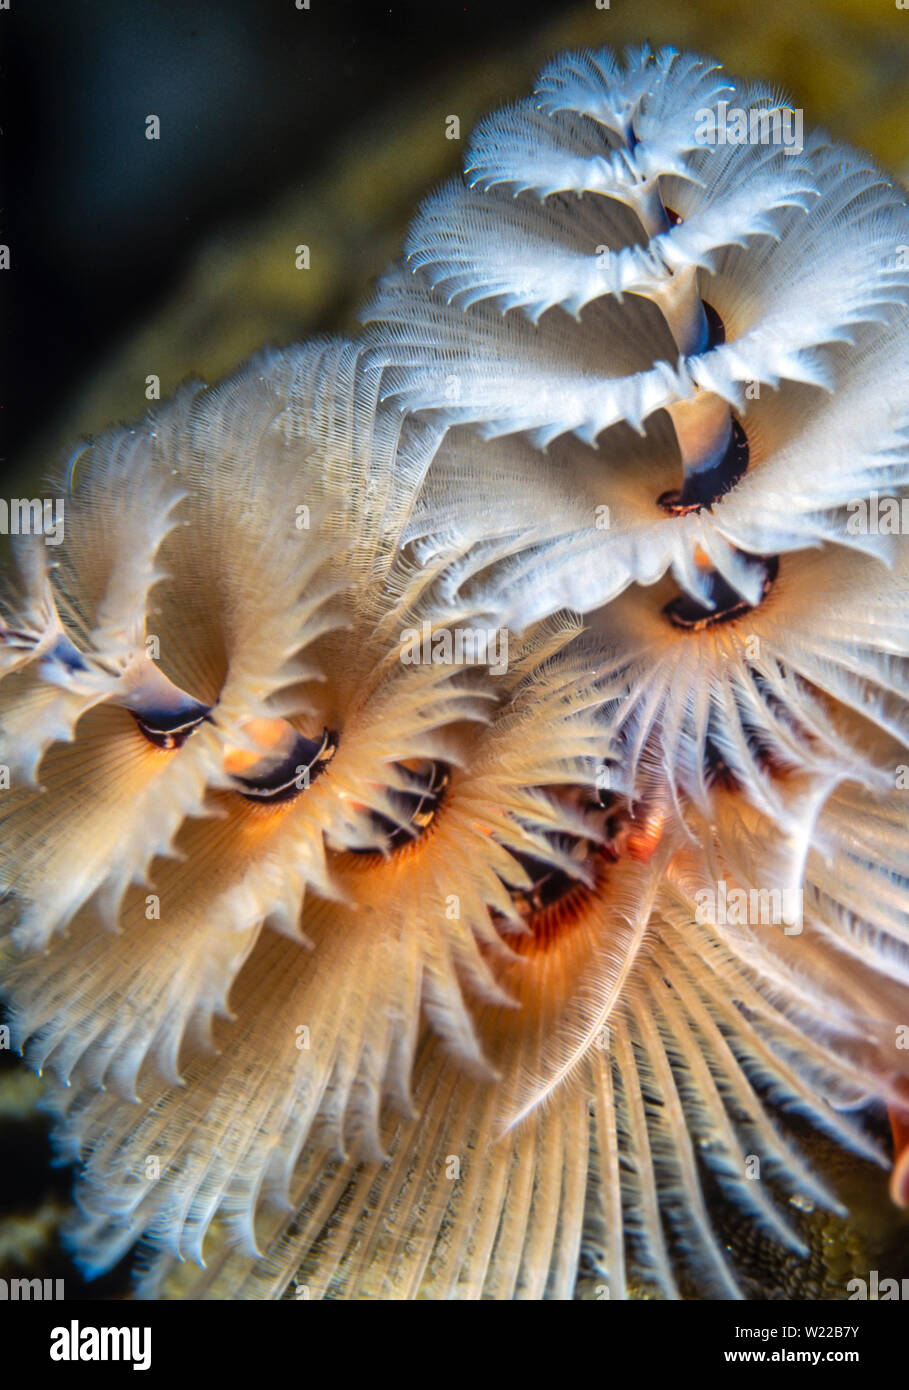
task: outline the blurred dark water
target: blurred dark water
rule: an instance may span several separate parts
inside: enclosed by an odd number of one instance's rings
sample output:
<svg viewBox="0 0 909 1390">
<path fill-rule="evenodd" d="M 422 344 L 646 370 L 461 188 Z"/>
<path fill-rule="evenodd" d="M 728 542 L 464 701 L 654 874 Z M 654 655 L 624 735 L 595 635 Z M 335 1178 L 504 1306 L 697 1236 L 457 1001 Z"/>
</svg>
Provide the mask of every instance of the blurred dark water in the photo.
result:
<svg viewBox="0 0 909 1390">
<path fill-rule="evenodd" d="M 0 277 L 3 298 L 0 337 L 0 468 L 14 473 L 29 437 L 76 396 L 92 367 L 146 317 L 214 229 L 312 176 L 349 131 L 381 115 L 401 91 L 527 30 L 554 9 L 543 0 L 391 0 L 308 0 L 242 0 L 13 0 L 10 11 L 0 11 L 0 242 L 10 246 L 11 269 Z M 160 119 L 162 139 L 145 138 L 147 116 Z"/>
</svg>

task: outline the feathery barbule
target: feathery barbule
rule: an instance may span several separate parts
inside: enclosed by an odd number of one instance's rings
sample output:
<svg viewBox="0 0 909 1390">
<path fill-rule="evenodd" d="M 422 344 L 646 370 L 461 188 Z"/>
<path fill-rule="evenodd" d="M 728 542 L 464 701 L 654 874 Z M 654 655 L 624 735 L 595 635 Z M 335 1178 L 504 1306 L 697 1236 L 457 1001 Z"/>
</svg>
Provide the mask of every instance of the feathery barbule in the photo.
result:
<svg viewBox="0 0 909 1390">
<path fill-rule="evenodd" d="M 84 1269 L 104 1270 L 141 1239 L 141 1292 L 218 1297 L 432 1297 L 572 1297 L 589 1275 L 611 1296 L 742 1296 L 746 1284 L 719 1231 L 717 1201 L 743 1213 L 776 1247 L 806 1253 L 799 1213 L 811 1204 L 848 1215 L 788 1129 L 787 1112 L 818 1126 L 846 1149 L 889 1166 L 879 1118 L 888 1107 L 897 1142 L 890 1192 L 909 1201 L 909 1091 L 906 771 L 909 581 L 904 531 L 868 523 L 869 509 L 900 501 L 909 477 L 909 388 L 906 377 L 909 215 L 899 190 L 858 153 L 801 128 L 779 94 L 692 55 L 640 48 L 621 63 L 606 52 L 564 55 L 545 68 L 533 97 L 482 121 L 468 146 L 465 175 L 429 198 L 369 308 L 365 338 L 264 353 L 216 389 L 189 386 L 140 426 L 108 432 L 73 455 L 63 482 L 67 534 L 55 563 L 35 536 L 20 545 L 20 584 L 0 613 L 0 757 L 11 783 L 0 795 L 3 981 L 17 1044 L 45 1072 L 59 1151 L 79 1167 L 70 1242 Z M 736 111 L 746 117 L 744 138 L 727 138 Z"/>
</svg>

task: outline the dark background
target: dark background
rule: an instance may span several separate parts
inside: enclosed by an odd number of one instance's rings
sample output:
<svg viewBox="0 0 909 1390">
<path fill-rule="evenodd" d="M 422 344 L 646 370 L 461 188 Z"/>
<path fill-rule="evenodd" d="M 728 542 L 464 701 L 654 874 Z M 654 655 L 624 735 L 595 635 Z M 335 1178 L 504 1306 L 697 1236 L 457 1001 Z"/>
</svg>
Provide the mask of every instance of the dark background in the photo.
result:
<svg viewBox="0 0 909 1390">
<path fill-rule="evenodd" d="M 308 12 L 287 0 L 14 0 L 9 11 L 0 10 L 0 241 L 11 246 L 11 270 L 0 277 L 0 474 L 15 472 L 30 438 L 74 398 L 93 367 L 145 317 L 215 228 L 313 176 L 348 132 L 382 113 L 400 92 L 528 30 L 540 19 L 559 13 L 559 0 L 391 0 L 311 0 Z M 147 113 L 156 113 L 171 139 L 142 139 Z"/>
</svg>

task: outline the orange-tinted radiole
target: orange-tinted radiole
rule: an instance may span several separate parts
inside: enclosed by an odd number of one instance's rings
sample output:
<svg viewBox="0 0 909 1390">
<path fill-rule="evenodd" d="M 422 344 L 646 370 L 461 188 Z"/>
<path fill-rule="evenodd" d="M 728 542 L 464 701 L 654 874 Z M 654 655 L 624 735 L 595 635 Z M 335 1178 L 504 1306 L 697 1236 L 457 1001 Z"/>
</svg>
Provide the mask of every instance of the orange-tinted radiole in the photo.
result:
<svg viewBox="0 0 909 1390">
<path fill-rule="evenodd" d="M 373 810 L 369 814 L 379 844 L 355 848 L 354 853 L 365 854 L 375 853 L 377 848 L 386 853 L 402 848 L 423 834 L 429 827 L 437 814 L 450 780 L 450 769 L 442 762 L 427 759 L 402 762 L 396 766 L 412 779 L 412 786 L 389 791 L 389 798 L 399 815 L 394 818 Z"/>
<path fill-rule="evenodd" d="M 148 741 L 161 749 L 172 750 L 181 747 L 196 729 L 211 716 L 211 707 L 187 697 L 186 701 L 179 704 L 176 708 L 160 709 L 130 709 L 138 728 Z"/>
<path fill-rule="evenodd" d="M 903 1207 L 909 1206 L 909 1108 L 899 1108 L 892 1105 L 889 1110 L 894 1146 L 894 1161 L 890 1183 L 890 1193 L 892 1201 L 897 1205 Z"/>
<path fill-rule="evenodd" d="M 719 572 L 713 571 L 709 578 L 709 584 L 712 607 L 702 603 L 687 593 L 680 595 L 665 605 L 663 611 L 673 626 L 692 631 L 701 630 L 740 618 L 754 608 L 725 579 Z M 763 557 L 764 572 L 762 598 L 766 596 L 777 576 L 779 568 L 779 560 L 777 556 Z"/>
<path fill-rule="evenodd" d="M 311 739 L 291 728 L 275 746 L 275 752 L 251 763 L 242 773 L 236 769 L 239 754 L 235 751 L 227 767 L 237 784 L 237 789 L 245 799 L 257 802 L 275 804 L 292 799 L 305 790 L 325 771 L 337 749 L 338 735 L 324 728 L 320 738 Z"/>
<path fill-rule="evenodd" d="M 643 863 L 652 856 L 662 836 L 663 816 L 642 811 L 634 815 L 624 800 L 612 791 L 600 791 L 593 801 L 586 789 L 573 788 L 566 794 L 589 816 L 590 836 L 559 836 L 557 847 L 578 863 L 578 875 L 543 858 L 512 850 L 511 854 L 532 881 L 527 888 L 504 881 L 528 934 L 517 932 L 506 920 L 494 913 L 499 931 L 518 953 L 554 945 L 562 934 L 577 924 L 592 899 L 601 895 L 611 866 L 626 857 Z"/>
</svg>

